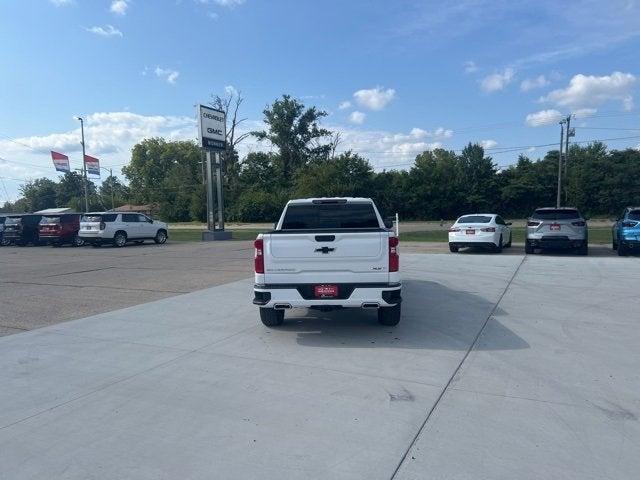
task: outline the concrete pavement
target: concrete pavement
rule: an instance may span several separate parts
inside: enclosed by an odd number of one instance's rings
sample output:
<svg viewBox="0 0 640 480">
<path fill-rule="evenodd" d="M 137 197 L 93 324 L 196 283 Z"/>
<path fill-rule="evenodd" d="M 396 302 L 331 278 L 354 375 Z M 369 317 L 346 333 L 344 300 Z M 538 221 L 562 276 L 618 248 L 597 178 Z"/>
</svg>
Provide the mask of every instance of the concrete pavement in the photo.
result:
<svg viewBox="0 0 640 480">
<path fill-rule="evenodd" d="M 637 309 L 638 259 L 537 256 L 404 254 L 403 261 L 405 284 L 402 322 L 395 328 L 378 326 L 373 311 L 288 312 L 284 327 L 268 329 L 261 325 L 251 301 L 251 279 L 239 281 L 7 337 L 0 338 L 0 479 L 204 479 L 299 478 L 378 479 L 400 478 L 511 479 L 634 478 L 640 468 L 639 330 L 632 312 Z"/>
</svg>

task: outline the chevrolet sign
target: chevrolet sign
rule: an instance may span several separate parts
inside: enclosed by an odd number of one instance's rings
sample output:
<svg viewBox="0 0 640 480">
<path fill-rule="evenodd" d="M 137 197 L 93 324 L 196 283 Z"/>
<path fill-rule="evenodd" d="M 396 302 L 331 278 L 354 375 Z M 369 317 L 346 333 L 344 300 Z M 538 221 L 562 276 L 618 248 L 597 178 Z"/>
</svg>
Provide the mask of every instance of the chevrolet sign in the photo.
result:
<svg viewBox="0 0 640 480">
<path fill-rule="evenodd" d="M 214 151 L 219 150 L 225 150 L 226 146 L 226 119 L 225 112 L 203 105 L 198 105 L 198 125 L 200 145 L 205 149 Z"/>
</svg>

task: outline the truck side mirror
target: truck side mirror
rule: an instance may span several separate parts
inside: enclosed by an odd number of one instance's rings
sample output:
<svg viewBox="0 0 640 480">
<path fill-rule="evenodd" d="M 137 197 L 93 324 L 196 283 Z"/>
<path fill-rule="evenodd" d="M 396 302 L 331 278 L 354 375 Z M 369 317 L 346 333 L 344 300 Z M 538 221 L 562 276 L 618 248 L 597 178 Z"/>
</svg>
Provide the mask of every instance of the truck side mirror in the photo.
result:
<svg viewBox="0 0 640 480">
<path fill-rule="evenodd" d="M 393 227 L 393 220 L 389 219 L 385 219 L 384 222 L 385 227 L 388 229 L 392 229 Z"/>
</svg>

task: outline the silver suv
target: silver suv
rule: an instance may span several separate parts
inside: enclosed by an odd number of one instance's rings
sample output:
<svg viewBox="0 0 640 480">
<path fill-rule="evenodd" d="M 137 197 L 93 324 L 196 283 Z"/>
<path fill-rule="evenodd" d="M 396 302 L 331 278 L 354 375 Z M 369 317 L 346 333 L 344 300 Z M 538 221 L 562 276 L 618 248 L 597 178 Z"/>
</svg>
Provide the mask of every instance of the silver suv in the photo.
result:
<svg viewBox="0 0 640 480">
<path fill-rule="evenodd" d="M 159 245 L 165 243 L 168 237 L 168 228 L 166 223 L 152 219 L 140 213 L 93 212 L 83 214 L 80 221 L 79 237 L 92 246 L 98 246 L 105 243 L 111 243 L 117 247 L 123 247 L 128 242 L 142 243 L 146 240 L 152 240 Z"/>
<path fill-rule="evenodd" d="M 580 255 L 588 255 L 588 229 L 586 221 L 576 208 L 559 208 L 548 207 L 536 209 L 527 222 L 525 245 L 525 253 L 534 253 L 536 248 L 542 249 L 546 248 L 573 249 Z"/>
</svg>

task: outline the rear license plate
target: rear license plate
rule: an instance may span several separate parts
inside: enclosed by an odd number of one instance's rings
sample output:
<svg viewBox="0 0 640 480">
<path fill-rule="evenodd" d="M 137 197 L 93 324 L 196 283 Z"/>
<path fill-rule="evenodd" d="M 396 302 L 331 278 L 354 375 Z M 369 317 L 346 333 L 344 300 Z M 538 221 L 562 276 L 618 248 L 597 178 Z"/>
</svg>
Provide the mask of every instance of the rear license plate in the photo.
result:
<svg viewBox="0 0 640 480">
<path fill-rule="evenodd" d="M 334 298 L 338 296 L 338 285 L 315 285 L 314 288 L 314 294 L 316 298 Z"/>
<path fill-rule="evenodd" d="M 473 229 L 468 229 L 464 232 L 468 235 L 473 235 L 475 234 L 475 230 Z"/>
<path fill-rule="evenodd" d="M 561 229 L 561 225 L 557 224 L 551 224 L 550 226 L 550 230 L 553 231 L 560 231 Z"/>
</svg>

